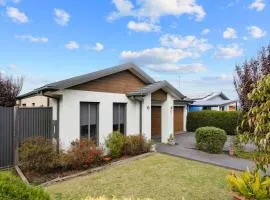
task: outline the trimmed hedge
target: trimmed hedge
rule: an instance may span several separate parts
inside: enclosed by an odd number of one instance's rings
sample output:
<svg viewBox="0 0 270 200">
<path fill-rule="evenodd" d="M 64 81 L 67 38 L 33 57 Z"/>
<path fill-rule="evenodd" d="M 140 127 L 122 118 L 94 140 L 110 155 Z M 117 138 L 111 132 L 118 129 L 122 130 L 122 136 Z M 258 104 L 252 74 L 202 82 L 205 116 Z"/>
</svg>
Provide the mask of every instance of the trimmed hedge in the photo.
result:
<svg viewBox="0 0 270 200">
<path fill-rule="evenodd" d="M 199 111 L 197 112 L 189 112 L 187 118 L 187 131 L 192 132 L 196 131 L 197 128 L 208 126 L 211 126 L 223 129 L 224 130 L 230 135 L 235 135 L 238 123 L 238 119 L 240 114 L 240 112 L 234 111 L 227 111 L 229 112 L 223 111 Z"/>
<path fill-rule="evenodd" d="M 27 185 L 27 184 L 22 181 L 17 177 L 8 172 L 0 172 L 0 199 L 3 200 L 50 200 L 49 194 L 48 194 L 40 187 L 36 187 Z"/>
<path fill-rule="evenodd" d="M 203 128 L 198 128 L 196 131 L 196 147 L 200 150 L 211 153 L 221 153 L 223 150 L 223 148 L 227 139 L 227 135 L 225 131 L 219 128 L 213 127 L 201 127 Z"/>
</svg>

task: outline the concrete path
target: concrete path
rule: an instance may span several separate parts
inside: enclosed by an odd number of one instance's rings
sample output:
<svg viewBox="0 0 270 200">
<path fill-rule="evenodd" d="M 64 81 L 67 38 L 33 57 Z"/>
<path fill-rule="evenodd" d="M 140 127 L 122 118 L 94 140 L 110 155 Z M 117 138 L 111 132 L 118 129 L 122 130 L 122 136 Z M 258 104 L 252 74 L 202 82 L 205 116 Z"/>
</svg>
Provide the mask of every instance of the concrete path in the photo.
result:
<svg viewBox="0 0 270 200">
<path fill-rule="evenodd" d="M 226 154 L 211 154 L 200 151 L 195 149 L 195 134 L 193 133 L 183 133 L 181 134 L 176 136 L 176 140 L 178 144 L 179 145 L 173 146 L 172 146 L 165 144 L 158 143 L 156 146 L 157 151 L 161 153 L 169 154 L 175 156 L 182 157 L 187 159 L 194 160 L 219 166 L 223 167 L 242 171 L 247 169 L 248 166 L 250 170 L 254 167 L 254 163 L 252 161 L 234 157 L 232 157 Z M 228 138 L 228 140 L 225 145 L 224 150 L 228 150 L 231 144 L 232 138 Z"/>
</svg>

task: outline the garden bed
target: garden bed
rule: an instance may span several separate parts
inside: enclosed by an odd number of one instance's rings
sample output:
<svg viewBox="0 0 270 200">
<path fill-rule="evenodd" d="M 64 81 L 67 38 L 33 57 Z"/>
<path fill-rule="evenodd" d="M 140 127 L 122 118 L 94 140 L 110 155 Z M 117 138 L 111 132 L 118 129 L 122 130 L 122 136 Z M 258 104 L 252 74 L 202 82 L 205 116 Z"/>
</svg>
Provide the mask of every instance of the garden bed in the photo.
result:
<svg viewBox="0 0 270 200">
<path fill-rule="evenodd" d="M 113 159 L 109 161 L 105 161 L 101 162 L 97 165 L 93 165 L 87 169 L 75 170 L 70 169 L 70 170 L 57 169 L 53 172 L 47 173 L 43 173 L 33 172 L 35 171 L 30 172 L 24 171 L 22 170 L 25 176 L 28 180 L 30 184 L 37 185 L 48 185 L 45 183 L 52 182 L 50 181 L 56 182 L 61 181 L 62 178 L 68 177 L 79 176 L 82 174 L 87 174 L 98 170 L 114 164 L 114 163 L 118 163 L 119 161 L 123 161 L 128 160 L 134 158 L 145 156 L 150 153 L 145 153 L 147 154 L 143 154 L 136 156 L 123 156 L 119 158 Z"/>
</svg>

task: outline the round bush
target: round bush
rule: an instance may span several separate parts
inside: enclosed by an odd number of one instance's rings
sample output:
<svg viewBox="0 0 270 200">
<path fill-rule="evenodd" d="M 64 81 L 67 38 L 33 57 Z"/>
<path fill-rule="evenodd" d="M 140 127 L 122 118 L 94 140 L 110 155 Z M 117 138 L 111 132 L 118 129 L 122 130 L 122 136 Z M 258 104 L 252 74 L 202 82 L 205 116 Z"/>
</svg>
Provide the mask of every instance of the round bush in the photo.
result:
<svg viewBox="0 0 270 200">
<path fill-rule="evenodd" d="M 113 158 L 117 158 L 123 155 L 123 150 L 125 142 L 125 137 L 119 132 L 113 132 L 113 133 L 109 135 L 106 141 L 106 145 L 110 151 L 110 156 Z"/>
<path fill-rule="evenodd" d="M 203 128 L 198 128 L 196 131 L 196 145 L 197 149 L 207 152 L 212 153 L 221 153 L 223 149 L 225 143 L 227 139 L 227 135 L 225 131 L 219 128 L 213 127 L 201 127 Z"/>
<path fill-rule="evenodd" d="M 22 181 L 17 177 L 8 172 L 0 172 L 0 199 L 7 200 L 50 200 L 49 194 L 48 194 L 40 187 L 36 187 L 27 185 L 27 184 Z"/>
</svg>

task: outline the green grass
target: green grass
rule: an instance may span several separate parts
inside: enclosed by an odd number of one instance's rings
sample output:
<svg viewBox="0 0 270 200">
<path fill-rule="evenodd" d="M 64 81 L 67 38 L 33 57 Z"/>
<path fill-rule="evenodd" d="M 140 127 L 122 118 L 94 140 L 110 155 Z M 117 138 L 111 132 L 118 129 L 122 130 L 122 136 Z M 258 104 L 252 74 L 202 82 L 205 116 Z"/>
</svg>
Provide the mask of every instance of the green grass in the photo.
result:
<svg viewBox="0 0 270 200">
<path fill-rule="evenodd" d="M 113 196 L 122 198 L 126 197 L 137 198 L 149 198 L 157 200 L 173 200 L 177 199 L 194 200 L 229 200 L 230 198 L 229 192 L 226 180 L 226 176 L 229 174 L 229 170 L 211 165 L 199 163 L 194 161 L 187 160 L 159 154 L 154 155 L 146 158 L 110 168 L 100 172 L 77 178 L 64 182 L 53 185 L 48 187 L 47 190 L 55 199 L 60 199 L 59 195 L 66 200 L 79 200 L 88 196 L 95 197 L 105 196 L 109 198 Z"/>
<path fill-rule="evenodd" d="M 245 159 L 254 160 L 255 158 L 262 157 L 268 157 L 270 160 L 270 155 L 266 153 L 256 151 L 248 152 L 243 151 L 239 150 L 236 150 L 235 153 L 237 157 Z"/>
</svg>

